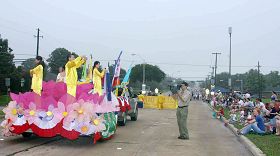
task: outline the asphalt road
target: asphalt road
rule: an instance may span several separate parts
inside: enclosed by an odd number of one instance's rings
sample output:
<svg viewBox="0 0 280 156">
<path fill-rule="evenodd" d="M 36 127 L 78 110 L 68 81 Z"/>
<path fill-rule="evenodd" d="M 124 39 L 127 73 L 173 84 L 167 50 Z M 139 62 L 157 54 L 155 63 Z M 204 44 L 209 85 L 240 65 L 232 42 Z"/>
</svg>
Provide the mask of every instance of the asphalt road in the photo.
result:
<svg viewBox="0 0 280 156">
<path fill-rule="evenodd" d="M 82 137 L 74 141 L 70 141 L 59 137 L 48 139 L 33 137 L 26 139 L 19 136 L 16 137 L 0 139 L 0 155 L 33 156 L 98 156 L 100 155 L 115 156 L 185 156 L 248 156 L 252 154 L 239 142 L 237 137 L 229 130 L 219 121 L 211 118 L 211 113 L 207 105 L 200 102 L 192 102 L 189 111 L 188 125 L 190 136 L 190 140 L 181 140 L 177 139 L 178 133 L 178 129 L 176 119 L 176 110 L 163 110 L 141 109 L 139 113 L 139 120 L 135 122 L 130 120 L 125 127 L 118 127 L 117 132 L 113 139 L 108 141 L 100 142 L 94 145 L 90 137 Z"/>
</svg>

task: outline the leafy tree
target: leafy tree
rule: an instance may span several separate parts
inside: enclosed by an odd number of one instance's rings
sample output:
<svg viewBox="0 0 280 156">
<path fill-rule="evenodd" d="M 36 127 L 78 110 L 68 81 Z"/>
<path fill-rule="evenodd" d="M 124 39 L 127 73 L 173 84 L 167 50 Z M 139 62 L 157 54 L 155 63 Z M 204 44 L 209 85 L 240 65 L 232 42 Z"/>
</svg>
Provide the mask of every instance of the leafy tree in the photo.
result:
<svg viewBox="0 0 280 156">
<path fill-rule="evenodd" d="M 269 74 L 265 75 L 266 87 L 273 90 L 273 88 L 279 87 L 280 83 L 280 79 L 279 72 L 277 71 L 271 71 Z"/>
<path fill-rule="evenodd" d="M 13 50 L 8 46 L 8 41 L 9 40 L 0 38 L 0 73 L 0 91 L 1 93 L 5 93 L 7 90 L 7 89 L 5 85 L 5 78 L 11 78 L 16 70 L 16 68 L 13 62 L 14 55 L 12 53 Z"/>
<path fill-rule="evenodd" d="M 67 62 L 67 58 L 68 56 L 71 52 L 64 48 L 58 48 L 56 49 L 52 52 L 47 60 L 49 68 L 50 68 L 50 72 L 57 74 L 59 72 L 58 69 L 60 67 L 64 67 Z"/>
<path fill-rule="evenodd" d="M 249 70 L 249 71 L 245 73 L 246 78 L 245 85 L 245 89 L 250 92 L 254 93 L 258 93 L 259 89 L 261 91 L 263 91 L 265 87 L 264 78 L 262 74 L 260 74 L 260 84 L 259 82 L 258 75 L 258 71 L 256 69 L 253 69 Z"/>
<path fill-rule="evenodd" d="M 35 63 L 33 62 L 35 62 L 35 58 L 30 58 L 26 59 L 24 62 L 23 61 L 21 65 L 22 65 L 24 71 L 29 71 L 35 67 Z"/>
<path fill-rule="evenodd" d="M 58 74 L 59 70 L 58 72 L 59 67 L 64 67 L 68 60 L 67 59 L 68 56 L 71 52 L 64 48 L 58 48 L 56 49 L 50 54 L 48 59 L 47 60 L 49 69 L 51 73 Z M 77 70 L 79 78 L 81 77 L 82 72 L 82 68 L 81 68 L 77 69 Z M 73 53 L 75 57 L 77 57 L 79 56 L 75 53 Z"/>
<path fill-rule="evenodd" d="M 158 66 L 154 66 L 149 64 L 146 64 L 145 67 L 145 78 L 146 82 L 156 81 L 157 82 L 161 82 L 166 76 L 166 75 Z M 143 65 L 141 64 L 140 66 L 140 64 L 133 67 L 131 73 L 131 82 L 142 82 L 143 78 Z"/>
</svg>

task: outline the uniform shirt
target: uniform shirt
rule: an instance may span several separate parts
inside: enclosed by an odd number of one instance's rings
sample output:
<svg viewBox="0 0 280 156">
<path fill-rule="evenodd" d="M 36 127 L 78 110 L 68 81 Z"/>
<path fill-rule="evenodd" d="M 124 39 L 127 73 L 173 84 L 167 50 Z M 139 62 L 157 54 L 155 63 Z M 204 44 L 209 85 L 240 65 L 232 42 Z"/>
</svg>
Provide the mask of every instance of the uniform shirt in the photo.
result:
<svg viewBox="0 0 280 156">
<path fill-rule="evenodd" d="M 65 80 L 67 85 L 71 85 L 72 87 L 72 85 L 76 86 L 77 84 L 78 78 L 77 71 L 76 69 L 80 67 L 85 61 L 85 60 L 80 57 L 77 57 L 76 59 L 72 61 L 68 61 L 66 65 L 65 66 L 65 71 L 66 75 Z"/>
<path fill-rule="evenodd" d="M 30 74 L 32 75 L 32 82 L 31 89 L 36 90 L 42 90 L 43 73 L 43 66 L 41 65 L 39 65 L 34 68 L 35 69 L 30 70 Z"/>
<path fill-rule="evenodd" d="M 182 91 L 184 90 L 180 90 L 179 93 L 181 95 L 182 99 L 179 97 L 178 98 L 178 106 L 180 107 L 184 106 L 188 106 L 191 98 L 191 92 L 188 90 Z"/>
</svg>

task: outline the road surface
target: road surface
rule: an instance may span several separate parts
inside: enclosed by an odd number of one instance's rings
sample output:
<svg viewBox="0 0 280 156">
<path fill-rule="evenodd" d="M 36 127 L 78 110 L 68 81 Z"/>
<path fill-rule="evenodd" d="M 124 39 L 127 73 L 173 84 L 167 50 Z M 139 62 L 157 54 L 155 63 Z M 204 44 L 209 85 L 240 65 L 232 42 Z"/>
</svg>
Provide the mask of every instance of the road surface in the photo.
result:
<svg viewBox="0 0 280 156">
<path fill-rule="evenodd" d="M 38 156 L 42 155 L 47 156 L 57 156 L 61 155 L 66 156 L 100 156 L 104 155 L 111 156 L 190 156 L 248 156 L 252 154 L 239 142 L 237 137 L 229 130 L 219 121 L 211 118 L 211 113 L 207 105 L 201 102 L 193 101 L 189 109 L 189 113 L 188 124 L 190 136 L 190 140 L 181 140 L 177 139 L 178 133 L 178 129 L 176 119 L 176 110 L 163 110 L 141 109 L 139 113 L 139 120 L 135 122 L 131 121 L 124 127 L 118 127 L 116 134 L 112 140 L 97 143 L 94 146 L 91 139 L 87 137 L 82 137 L 75 141 L 71 141 L 58 137 L 50 139 L 46 139 L 34 137 L 26 139 L 19 137 L 15 137 L 3 140 L 0 140 L 0 155 L 31 156 Z"/>
</svg>

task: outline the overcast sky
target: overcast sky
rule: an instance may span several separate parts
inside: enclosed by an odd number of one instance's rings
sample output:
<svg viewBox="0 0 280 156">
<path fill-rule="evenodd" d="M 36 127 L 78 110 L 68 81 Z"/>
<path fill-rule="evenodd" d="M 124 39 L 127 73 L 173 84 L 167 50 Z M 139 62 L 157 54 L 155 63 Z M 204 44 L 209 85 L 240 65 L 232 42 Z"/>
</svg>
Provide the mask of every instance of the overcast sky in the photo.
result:
<svg viewBox="0 0 280 156">
<path fill-rule="evenodd" d="M 262 66 L 261 71 L 266 74 L 271 70 L 280 70 L 280 0 L 267 0 L 194 0 L 190 1 L 184 0 L 88 0 L 79 1 L 74 0 L 7 0 L 1 2 L 0 26 L 1 37 L 9 39 L 10 46 L 14 51 L 16 58 L 24 58 L 29 57 L 16 54 L 36 54 L 36 40 L 33 36 L 39 27 L 44 38 L 40 40 L 40 55 L 47 57 L 56 47 L 62 47 L 82 55 L 93 54 L 94 59 L 103 60 L 115 60 L 120 50 L 124 51 L 122 66 L 126 69 L 130 66 L 132 59 L 137 63 L 144 62 L 138 57 L 130 55 L 135 52 L 149 63 L 157 65 L 168 74 L 188 80 L 203 80 L 211 71 L 210 65 L 214 65 L 214 56 L 211 52 L 219 52 L 223 53 L 218 58 L 218 68 L 217 72 L 228 71 L 229 59 L 229 41 L 228 26 L 233 27 L 232 42 L 232 73 L 243 73 L 256 66 L 259 59 Z M 105 61 L 100 61 L 105 65 Z"/>
</svg>

